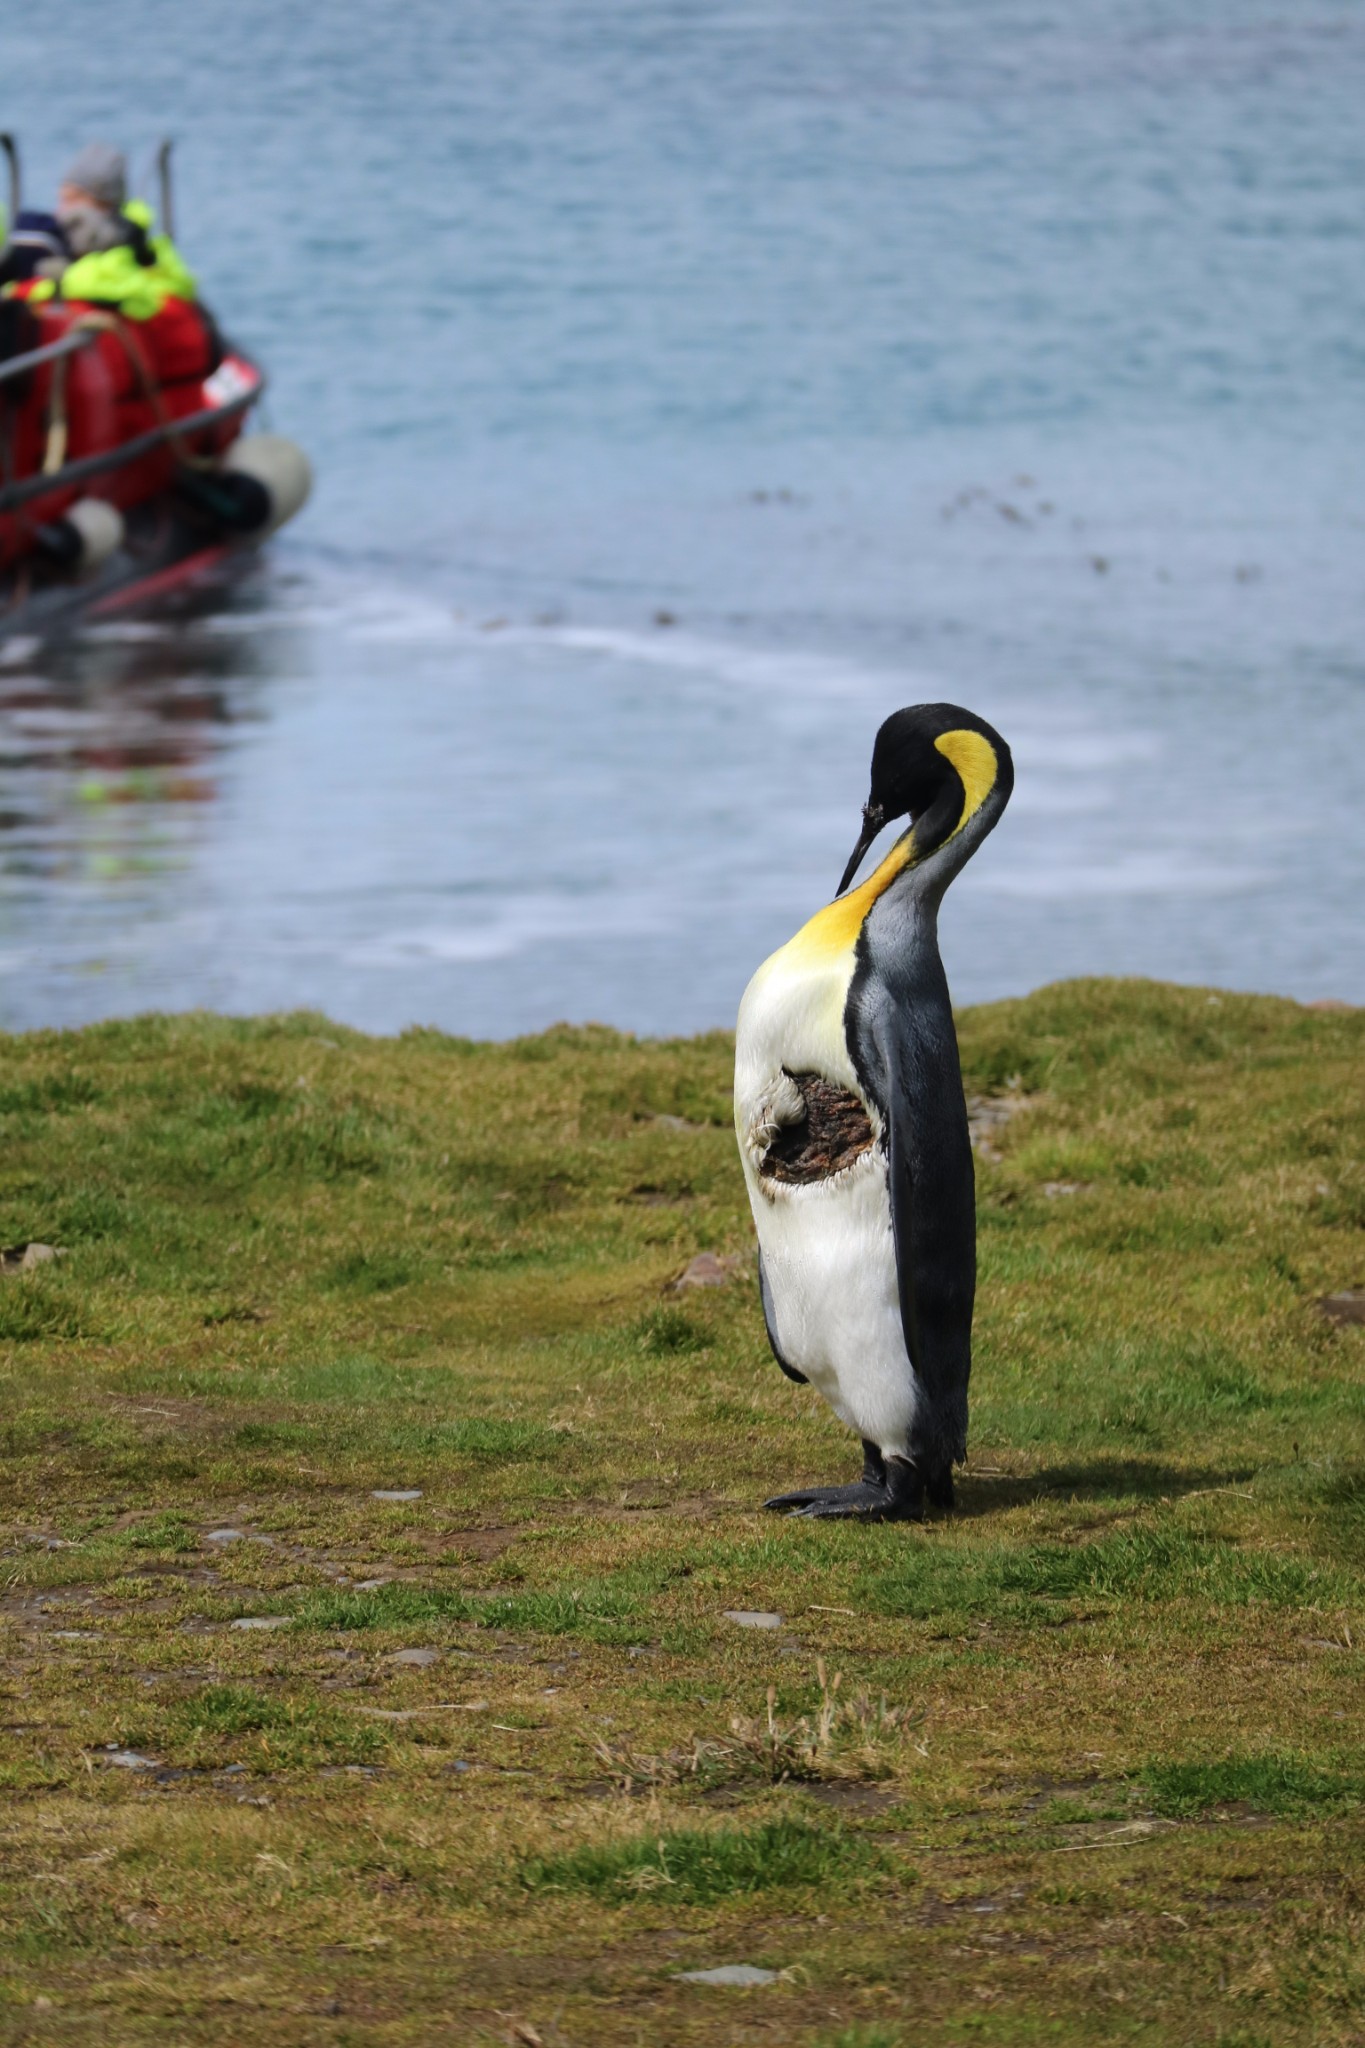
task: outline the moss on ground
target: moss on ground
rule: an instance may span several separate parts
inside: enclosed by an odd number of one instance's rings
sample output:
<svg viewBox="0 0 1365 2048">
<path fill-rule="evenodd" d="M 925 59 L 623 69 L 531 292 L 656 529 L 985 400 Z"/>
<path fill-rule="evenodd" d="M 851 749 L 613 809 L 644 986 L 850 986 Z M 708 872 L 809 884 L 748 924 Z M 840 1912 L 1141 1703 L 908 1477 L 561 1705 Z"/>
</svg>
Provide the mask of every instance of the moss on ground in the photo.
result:
<svg viewBox="0 0 1365 2048">
<path fill-rule="evenodd" d="M 0 1280 L 3 1464 L 0 2038 L 46 2043 L 635 2043 L 964 2048 L 966 2043 L 1357 2044 L 1365 2037 L 1365 1402 L 1365 1331 L 1329 1320 L 1319 1298 L 1365 1282 L 1364 1015 L 1145 984 L 1086 982 L 968 1013 L 960 1022 L 969 1091 L 1014 1102 L 978 1165 L 981 1268 L 971 1460 L 953 1519 L 871 1530 L 773 1521 L 757 1509 L 773 1488 L 852 1474 L 857 1446 L 767 1355 L 729 1116 L 729 1040 L 649 1044 L 586 1028 L 490 1048 L 421 1031 L 375 1042 L 319 1019 L 156 1018 L 0 1041 L 0 1242 L 60 1244 L 64 1258 Z M 728 1285 L 675 1293 L 670 1284 L 698 1251 L 737 1255 Z M 743 1961 L 780 1974 L 752 1990 L 681 1982 L 680 1973 Z M 780 1628 L 738 1626 L 743 1610 L 779 1613 Z"/>
</svg>

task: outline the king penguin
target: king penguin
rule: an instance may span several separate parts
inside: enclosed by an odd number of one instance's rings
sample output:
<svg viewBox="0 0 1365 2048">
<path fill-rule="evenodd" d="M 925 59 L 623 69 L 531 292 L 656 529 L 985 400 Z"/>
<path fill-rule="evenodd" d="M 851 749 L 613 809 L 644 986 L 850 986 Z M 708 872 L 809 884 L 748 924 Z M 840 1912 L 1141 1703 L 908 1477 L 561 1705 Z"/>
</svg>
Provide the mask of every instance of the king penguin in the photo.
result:
<svg viewBox="0 0 1365 2048">
<path fill-rule="evenodd" d="M 926 1505 L 952 1506 L 952 1465 L 965 1457 L 975 1271 L 974 1172 L 956 1035 L 937 938 L 938 909 L 946 888 L 998 822 L 1014 785 L 1010 750 L 992 726 L 958 706 L 932 703 L 899 710 L 876 734 L 862 829 L 835 898 L 756 971 L 743 997 L 737 1027 L 735 1095 L 736 1132 L 759 1241 L 759 1279 L 767 1333 L 779 1366 L 792 1380 L 813 1385 L 864 1444 L 860 1482 L 777 1495 L 767 1507 L 809 1517 L 921 1520 Z M 851 888 L 863 858 L 886 823 L 903 818 L 910 823 L 868 879 Z"/>
</svg>

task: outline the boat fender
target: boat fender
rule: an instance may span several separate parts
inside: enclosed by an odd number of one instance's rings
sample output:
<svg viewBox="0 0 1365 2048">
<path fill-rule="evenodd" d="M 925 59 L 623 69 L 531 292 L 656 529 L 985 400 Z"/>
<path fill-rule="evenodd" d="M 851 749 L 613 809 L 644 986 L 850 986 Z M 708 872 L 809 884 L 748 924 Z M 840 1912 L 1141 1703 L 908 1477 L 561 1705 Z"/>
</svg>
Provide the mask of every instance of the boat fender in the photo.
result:
<svg viewBox="0 0 1365 2048">
<path fill-rule="evenodd" d="M 260 537 L 279 529 L 301 509 L 310 495 L 312 484 L 311 467 L 305 454 L 297 445 L 281 436 L 263 433 L 243 437 L 231 445 L 224 456 L 219 471 L 225 482 L 230 478 L 248 479 L 260 487 L 265 495 L 264 515 L 252 530 Z"/>
<path fill-rule="evenodd" d="M 125 540 L 125 521 L 117 507 L 101 499 L 83 498 L 71 505 L 63 516 L 37 527 L 39 545 L 50 559 L 65 572 L 80 578 L 93 576 Z"/>
</svg>

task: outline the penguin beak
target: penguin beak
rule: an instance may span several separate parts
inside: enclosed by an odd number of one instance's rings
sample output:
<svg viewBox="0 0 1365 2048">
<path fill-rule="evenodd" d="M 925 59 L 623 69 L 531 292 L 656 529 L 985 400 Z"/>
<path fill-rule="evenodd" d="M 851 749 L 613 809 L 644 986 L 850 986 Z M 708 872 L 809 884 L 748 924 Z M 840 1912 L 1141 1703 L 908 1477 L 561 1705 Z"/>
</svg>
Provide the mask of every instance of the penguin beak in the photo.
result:
<svg viewBox="0 0 1365 2048">
<path fill-rule="evenodd" d="M 841 895 L 848 889 L 866 852 L 886 822 L 886 815 L 883 805 L 873 803 L 870 798 L 863 811 L 863 826 L 856 846 L 844 872 L 836 894 Z"/>
</svg>

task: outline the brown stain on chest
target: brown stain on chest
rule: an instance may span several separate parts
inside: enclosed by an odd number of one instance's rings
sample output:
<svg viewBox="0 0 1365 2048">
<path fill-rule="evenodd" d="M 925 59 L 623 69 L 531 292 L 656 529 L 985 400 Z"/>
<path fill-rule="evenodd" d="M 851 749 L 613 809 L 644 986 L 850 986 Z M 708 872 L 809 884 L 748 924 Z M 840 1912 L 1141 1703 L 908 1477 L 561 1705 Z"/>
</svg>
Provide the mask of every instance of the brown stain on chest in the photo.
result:
<svg viewBox="0 0 1365 2048">
<path fill-rule="evenodd" d="M 789 1074 L 804 1097 L 805 1118 L 780 1128 L 763 1157 L 759 1172 L 764 1178 L 790 1185 L 806 1185 L 833 1177 L 871 1148 L 875 1138 L 866 1109 L 857 1095 L 812 1072 Z"/>
</svg>

